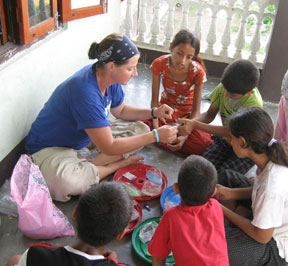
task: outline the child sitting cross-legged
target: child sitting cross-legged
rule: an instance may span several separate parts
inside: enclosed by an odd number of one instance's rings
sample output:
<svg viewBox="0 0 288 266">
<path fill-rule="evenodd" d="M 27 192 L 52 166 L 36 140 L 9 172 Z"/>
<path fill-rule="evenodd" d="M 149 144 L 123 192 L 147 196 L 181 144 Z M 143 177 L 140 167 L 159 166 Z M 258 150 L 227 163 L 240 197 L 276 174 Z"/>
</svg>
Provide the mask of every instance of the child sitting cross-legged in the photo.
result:
<svg viewBox="0 0 288 266">
<path fill-rule="evenodd" d="M 41 244 L 35 244 L 25 251 L 23 255 L 15 255 L 9 260 L 6 266 L 16 265 L 21 266 L 27 265 L 28 266 L 52 266 L 58 266 L 87 265 L 92 266 L 97 265 L 106 266 L 127 265 L 119 263 L 116 252 L 109 250 L 105 252 L 105 246 L 114 239 L 121 239 L 125 232 L 125 228 L 129 223 L 132 211 L 132 203 L 129 195 L 121 184 L 112 182 L 104 182 L 93 186 L 89 189 L 81 196 L 78 204 L 74 211 L 73 215 L 76 220 L 77 228 L 77 238 L 72 246 L 57 247 Z"/>
<path fill-rule="evenodd" d="M 221 201 L 225 217 L 229 220 L 225 225 L 227 245 L 229 252 L 229 258 L 230 266 L 288 266 L 288 150 L 283 142 L 273 138 L 274 129 L 273 122 L 269 114 L 261 108 L 253 107 L 248 107 L 240 110 L 232 116 L 229 122 L 229 126 L 232 136 L 232 146 L 236 154 L 241 158 L 249 158 L 254 161 L 257 166 L 256 176 L 253 182 L 244 175 L 230 170 L 223 171 L 219 176 L 219 180 L 222 185 L 217 184 L 217 192 L 214 196 Z"/>
<path fill-rule="evenodd" d="M 198 37 L 188 29 L 181 29 L 174 37 L 169 48 L 170 54 L 160 56 L 153 61 L 151 66 L 152 76 L 152 92 L 151 107 L 156 108 L 165 104 L 173 108 L 174 112 L 171 119 L 159 119 L 153 116 L 153 120 L 147 120 L 143 121 L 153 130 L 163 126 L 167 123 L 171 124 L 175 123 L 178 118 L 187 118 L 192 119 L 196 117 L 200 114 L 200 109 L 203 84 L 206 80 L 206 70 L 204 62 L 200 56 L 200 41 Z M 200 130 L 194 130 L 188 136 L 178 136 L 176 140 L 172 143 L 166 144 L 160 143 L 160 146 L 173 152 L 183 157 L 186 157 L 192 154 L 202 155 L 212 142 L 211 135 Z M 162 83 L 163 89 L 159 103 L 159 94 Z"/>
<path fill-rule="evenodd" d="M 241 108 L 252 106 L 262 107 L 263 104 L 261 95 L 256 87 L 258 83 L 260 75 L 259 71 L 253 62 L 243 59 L 237 59 L 226 67 L 222 76 L 221 82 L 213 91 L 210 95 L 211 104 L 208 110 L 192 120 L 186 119 L 179 119 L 178 122 L 184 124 L 184 126 L 178 128 L 180 135 L 189 135 L 193 130 L 197 129 L 212 134 L 214 140 L 211 146 L 204 152 L 203 157 L 212 162 L 219 174 L 222 170 L 231 169 L 244 175 L 255 163 L 249 158 L 238 158 L 234 152 L 231 145 L 231 137 L 228 128 L 228 121 L 231 115 L 238 111 Z M 210 124 L 219 112 L 222 122 L 222 126 L 212 125 Z"/>
<path fill-rule="evenodd" d="M 173 184 L 175 193 L 179 193 L 181 197 L 181 205 L 167 209 L 162 218 L 148 247 L 148 251 L 152 256 L 152 260 L 153 266 L 164 265 L 166 258 L 172 250 L 176 265 L 181 266 L 193 265 L 202 266 L 227 266 L 229 265 L 224 226 L 224 219 L 223 212 L 220 205 L 217 200 L 211 198 L 216 193 L 217 173 L 215 168 L 209 161 L 198 155 L 192 155 L 186 158 L 180 169 L 178 176 L 178 183 Z"/>
</svg>

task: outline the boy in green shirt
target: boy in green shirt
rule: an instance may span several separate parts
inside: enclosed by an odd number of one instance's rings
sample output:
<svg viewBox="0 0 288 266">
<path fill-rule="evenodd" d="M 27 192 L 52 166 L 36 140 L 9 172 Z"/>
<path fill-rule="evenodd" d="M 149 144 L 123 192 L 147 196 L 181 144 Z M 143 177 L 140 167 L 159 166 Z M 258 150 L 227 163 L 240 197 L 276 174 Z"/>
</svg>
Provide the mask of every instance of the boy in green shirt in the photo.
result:
<svg viewBox="0 0 288 266">
<path fill-rule="evenodd" d="M 216 87 L 210 95 L 211 104 L 208 110 L 196 118 L 191 120 L 185 119 L 178 119 L 179 123 L 183 123 L 184 125 L 178 128 L 180 134 L 185 135 L 190 134 L 194 128 L 212 134 L 214 140 L 210 147 L 204 152 L 203 157 L 213 163 L 219 174 L 222 170 L 231 169 L 240 173 L 245 174 L 254 164 L 249 158 L 238 158 L 234 152 L 232 147 L 230 144 L 230 133 L 227 126 L 230 116 L 238 110 L 238 109 L 250 106 L 256 106 L 263 107 L 263 103 L 261 95 L 256 87 L 259 81 L 260 74 L 258 69 L 252 62 L 243 59 L 239 59 L 228 65 L 224 71 L 221 79 L 221 83 Z M 222 126 L 216 126 L 210 124 L 215 118 L 219 111 L 222 122 Z"/>
</svg>

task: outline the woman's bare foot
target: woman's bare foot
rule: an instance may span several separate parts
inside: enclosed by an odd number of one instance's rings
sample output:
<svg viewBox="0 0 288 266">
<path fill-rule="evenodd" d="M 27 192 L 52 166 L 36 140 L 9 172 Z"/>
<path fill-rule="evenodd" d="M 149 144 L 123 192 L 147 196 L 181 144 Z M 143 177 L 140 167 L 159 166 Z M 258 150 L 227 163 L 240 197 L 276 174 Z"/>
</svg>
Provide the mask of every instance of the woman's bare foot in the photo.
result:
<svg viewBox="0 0 288 266">
<path fill-rule="evenodd" d="M 126 166 L 136 164 L 143 164 L 144 157 L 142 156 L 132 155 L 134 156 L 131 156 L 127 158 L 122 160 L 124 165 L 123 167 Z"/>
<path fill-rule="evenodd" d="M 99 178 L 102 179 L 118 170 L 120 168 L 135 164 L 139 164 L 143 163 L 144 156 L 138 156 L 134 155 L 129 157 L 128 158 L 117 161 L 104 166 L 97 166 L 99 175 Z"/>
</svg>

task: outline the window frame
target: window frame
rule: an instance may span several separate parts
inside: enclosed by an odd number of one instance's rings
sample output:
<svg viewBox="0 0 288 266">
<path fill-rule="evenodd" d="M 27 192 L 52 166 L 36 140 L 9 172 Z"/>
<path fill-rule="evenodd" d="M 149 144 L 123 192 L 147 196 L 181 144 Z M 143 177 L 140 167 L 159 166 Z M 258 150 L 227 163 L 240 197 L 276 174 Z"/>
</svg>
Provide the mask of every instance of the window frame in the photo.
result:
<svg viewBox="0 0 288 266">
<path fill-rule="evenodd" d="M 61 20 L 62 22 L 66 22 L 91 16 L 100 14 L 105 13 L 107 12 L 108 4 L 108 0 L 100 0 L 100 4 L 98 5 L 91 6 L 82 8 L 72 9 L 71 6 L 71 0 L 69 1 L 62 0 L 61 3 Z"/>
<path fill-rule="evenodd" d="M 17 8 L 16 10 L 17 18 L 19 26 L 20 44 L 23 45 L 28 44 L 37 39 L 45 35 L 49 32 L 53 30 L 57 27 L 55 17 L 58 16 L 57 0 L 50 0 L 51 6 L 51 11 L 52 17 L 51 17 L 40 23 L 32 27 L 30 27 L 29 23 L 28 0 L 17 0 Z M 66 0 L 61 0 L 64 1 Z"/>
<path fill-rule="evenodd" d="M 31 43 L 36 40 L 37 40 L 46 35 L 50 32 L 59 28 L 58 22 L 65 23 L 69 21 L 100 14 L 107 12 L 108 4 L 108 0 L 101 0 L 99 5 L 90 6 L 82 8 L 71 9 L 71 0 L 50 0 L 51 6 L 51 17 L 50 17 L 36 25 L 32 27 L 30 27 L 29 21 L 28 0 L 15 0 L 14 8 L 16 18 L 14 18 L 15 24 L 17 28 L 17 32 L 16 32 L 12 42 L 15 45 L 26 45 Z M 4 9 L 4 0 L 0 0 L 1 20 L 2 30 L 4 43 L 0 38 L 0 49 L 7 42 L 11 41 L 8 35 L 7 26 L 6 22 L 5 17 L 8 18 L 8 14 L 4 13 L 9 11 Z"/>
<path fill-rule="evenodd" d="M 2 32 L 2 36 L 0 40 L 0 45 L 4 45 L 8 40 L 6 27 L 6 23 L 5 16 L 3 0 L 0 0 L 0 12 L 1 24 Z M 3 38 L 3 42 L 2 40 Z"/>
</svg>

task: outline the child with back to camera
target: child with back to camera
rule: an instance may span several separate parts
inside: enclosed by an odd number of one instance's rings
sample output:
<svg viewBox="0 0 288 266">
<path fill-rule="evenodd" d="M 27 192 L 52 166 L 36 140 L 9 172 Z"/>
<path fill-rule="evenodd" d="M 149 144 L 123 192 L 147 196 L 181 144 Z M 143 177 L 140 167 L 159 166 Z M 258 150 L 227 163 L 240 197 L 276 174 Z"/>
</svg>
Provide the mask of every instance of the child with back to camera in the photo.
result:
<svg viewBox="0 0 288 266">
<path fill-rule="evenodd" d="M 156 129 L 168 123 L 175 123 L 177 118 L 187 118 L 191 119 L 200 114 L 200 108 L 203 84 L 206 80 L 205 67 L 203 60 L 199 55 L 200 49 L 200 41 L 193 33 L 185 29 L 181 29 L 174 37 L 170 45 L 170 54 L 161 56 L 155 59 L 150 67 L 153 75 L 152 84 L 152 94 L 151 107 L 156 108 L 164 104 L 166 104 L 174 109 L 172 119 L 159 119 L 154 116 L 154 119 L 145 121 L 152 129 Z M 179 136 L 175 142 L 161 146 L 170 150 L 182 156 L 187 156 L 191 154 L 197 154 L 202 155 L 205 150 L 211 145 L 212 141 L 210 134 L 195 129 L 189 136 Z M 159 100 L 160 82 L 162 81 L 163 90 L 159 104 Z"/>
<path fill-rule="evenodd" d="M 37 244 L 33 245 L 21 255 L 16 255 L 10 259 L 6 266 L 18 265 L 19 266 L 47 266 L 74 266 L 72 265 L 106 266 L 127 265 L 118 263 L 118 257 L 116 252 L 109 250 L 105 252 L 105 246 L 112 241 L 116 239 L 121 239 L 125 233 L 125 229 L 130 220 L 132 212 L 132 201 L 125 189 L 121 184 L 114 182 L 105 182 L 92 186 L 80 197 L 78 204 L 74 210 L 73 216 L 76 220 L 77 236 L 72 246 L 57 247 L 41 244 Z"/>
<path fill-rule="evenodd" d="M 258 166 L 257 175 L 253 184 L 247 177 L 238 173 L 228 170 L 219 175 L 219 180 L 225 186 L 217 185 L 217 192 L 215 197 L 223 202 L 227 207 L 223 207 L 225 217 L 231 222 L 225 225 L 229 258 L 231 266 L 262 266 L 287 265 L 288 259 L 288 151 L 283 142 L 275 140 L 273 136 L 274 131 L 273 122 L 268 113 L 262 109 L 257 107 L 249 107 L 240 110 L 232 116 L 229 125 L 232 136 L 231 144 L 236 154 L 241 158 L 248 157 Z M 250 209 L 252 208 L 253 215 L 252 219 L 240 200 L 252 200 L 252 206 L 250 201 Z"/>
<path fill-rule="evenodd" d="M 181 266 L 193 265 L 202 266 L 229 266 L 225 235 L 224 224 L 224 217 L 220 205 L 217 200 L 211 198 L 216 193 L 217 173 L 215 168 L 209 161 L 198 155 L 191 155 L 185 159 L 179 171 L 178 178 L 178 183 L 173 184 L 175 193 L 179 193 L 181 197 L 181 205 L 167 209 L 162 218 L 148 247 L 148 251 L 152 256 L 152 262 L 153 266 L 165 265 L 166 258 L 172 250 L 176 265 Z"/>
<path fill-rule="evenodd" d="M 278 117 L 276 126 L 275 131 L 275 138 L 283 141 L 287 143 L 288 143 L 288 69 L 282 81 L 281 92 L 282 96 L 281 97 L 278 108 Z"/>
<path fill-rule="evenodd" d="M 207 149 L 203 155 L 208 160 L 213 163 L 219 173 L 223 170 L 228 169 L 232 169 L 243 174 L 247 172 L 253 165 L 253 163 L 250 159 L 237 157 L 232 148 L 230 142 L 230 133 L 227 126 L 229 117 L 241 108 L 251 106 L 263 106 L 262 98 L 257 88 L 256 87 L 258 83 L 260 74 L 256 66 L 248 60 L 240 59 L 228 65 L 224 71 L 221 79 L 221 83 L 216 87 L 210 95 L 211 104 L 208 110 L 200 115 L 198 118 L 190 120 L 179 119 L 178 123 L 182 123 L 185 125 L 179 128 L 179 133 L 183 135 L 190 134 L 192 130 L 198 129 L 213 134 L 214 143 Z M 210 125 L 219 111 L 222 122 L 222 126 Z"/>
</svg>

